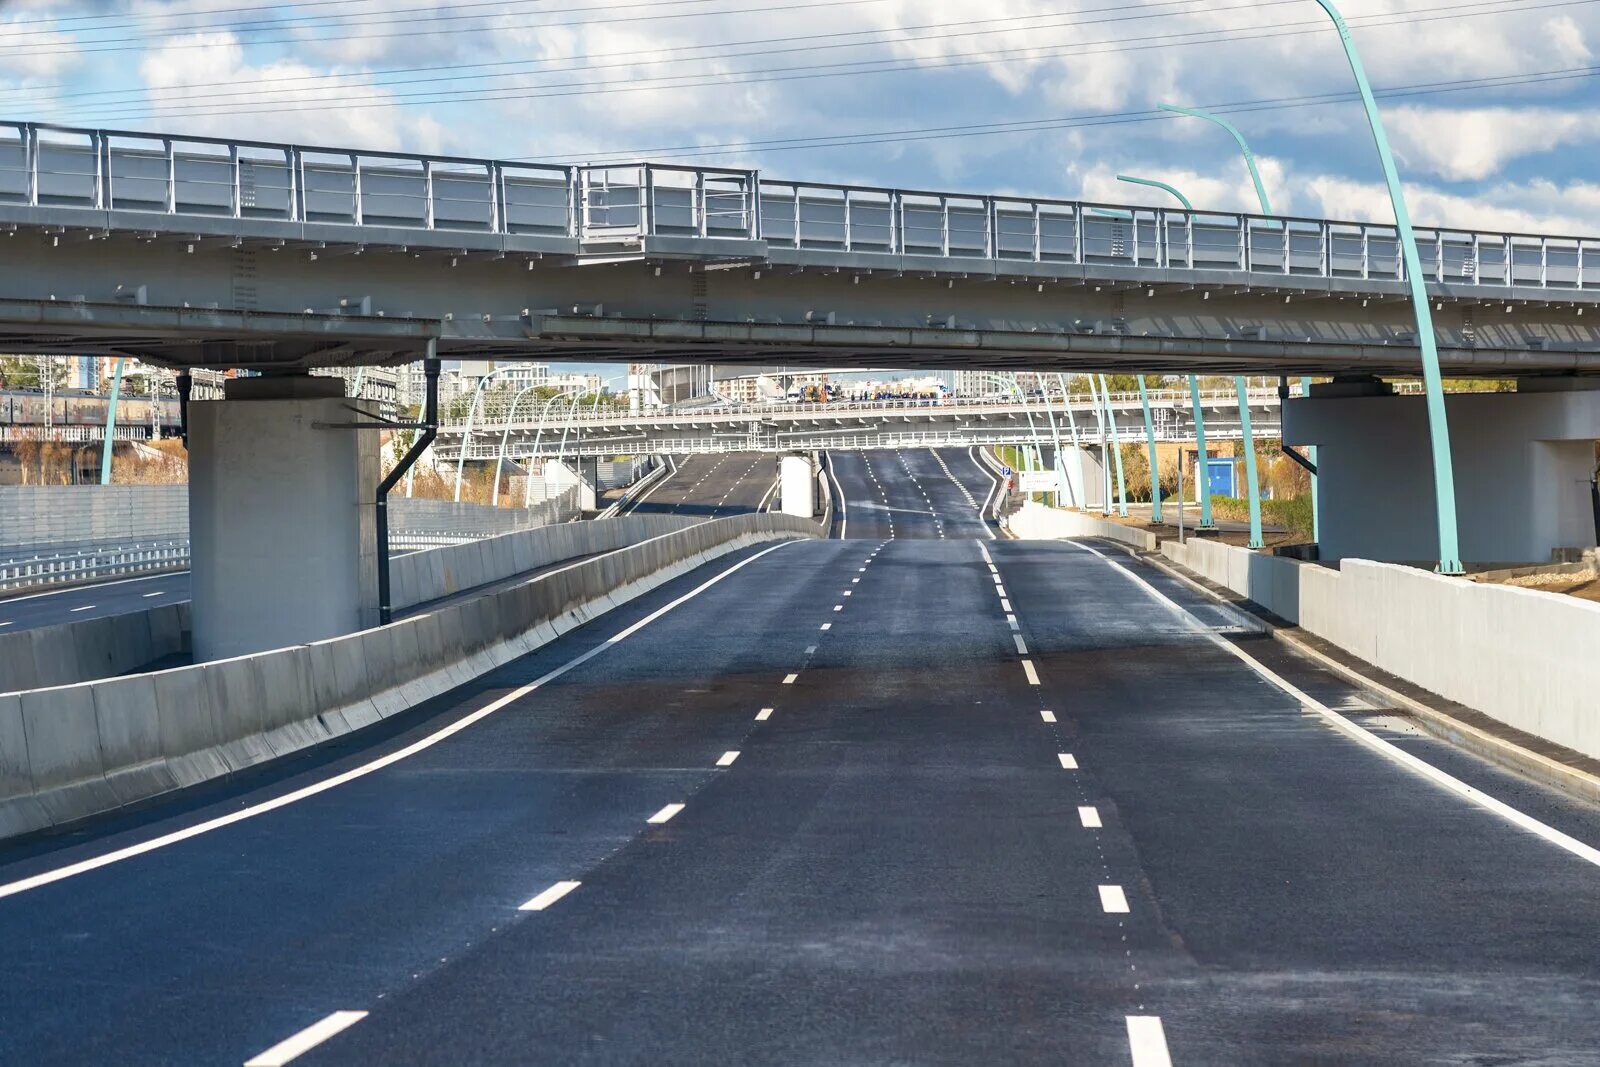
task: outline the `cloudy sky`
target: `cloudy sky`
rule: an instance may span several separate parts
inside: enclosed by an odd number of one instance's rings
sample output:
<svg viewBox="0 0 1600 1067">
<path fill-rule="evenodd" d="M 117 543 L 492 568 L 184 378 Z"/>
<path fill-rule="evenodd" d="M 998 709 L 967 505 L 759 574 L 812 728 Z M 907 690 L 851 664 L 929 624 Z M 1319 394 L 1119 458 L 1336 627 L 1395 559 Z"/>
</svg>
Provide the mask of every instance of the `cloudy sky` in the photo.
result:
<svg viewBox="0 0 1600 1067">
<path fill-rule="evenodd" d="M 243 0 L 186 0 L 178 3 L 0 0 L 0 84 L 5 118 L 368 148 L 569 161 L 643 157 L 691 160 L 816 180 L 1161 203 L 1166 195 L 1117 183 L 1119 172 L 1172 182 L 1202 208 L 1248 209 L 1255 198 L 1235 147 L 1222 131 L 1198 120 L 1149 114 L 1160 102 L 1227 108 L 1257 151 L 1275 209 L 1298 215 L 1389 220 L 1374 153 L 1334 29 L 1313 0 L 1199 0 L 1135 3 L 1106 0 L 558 0 L 323 0 L 265 5 Z M 1378 90 L 1418 223 L 1600 235 L 1600 0 L 1347 0 L 1344 10 Z"/>
</svg>

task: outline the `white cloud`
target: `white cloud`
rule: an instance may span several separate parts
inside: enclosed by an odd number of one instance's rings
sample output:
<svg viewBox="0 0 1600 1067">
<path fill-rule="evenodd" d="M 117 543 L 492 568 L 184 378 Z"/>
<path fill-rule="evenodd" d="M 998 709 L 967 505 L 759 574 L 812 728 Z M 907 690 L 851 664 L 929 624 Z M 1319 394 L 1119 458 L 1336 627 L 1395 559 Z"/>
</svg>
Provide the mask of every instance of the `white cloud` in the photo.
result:
<svg viewBox="0 0 1600 1067">
<path fill-rule="evenodd" d="M 1452 181 L 1480 181 L 1499 173 L 1506 163 L 1521 156 L 1547 151 L 1600 138 L 1600 114 L 1535 107 L 1501 107 L 1458 109 L 1418 106 L 1390 108 L 1385 115 L 1385 124 L 1394 139 L 1396 153 L 1405 164 Z"/>
</svg>

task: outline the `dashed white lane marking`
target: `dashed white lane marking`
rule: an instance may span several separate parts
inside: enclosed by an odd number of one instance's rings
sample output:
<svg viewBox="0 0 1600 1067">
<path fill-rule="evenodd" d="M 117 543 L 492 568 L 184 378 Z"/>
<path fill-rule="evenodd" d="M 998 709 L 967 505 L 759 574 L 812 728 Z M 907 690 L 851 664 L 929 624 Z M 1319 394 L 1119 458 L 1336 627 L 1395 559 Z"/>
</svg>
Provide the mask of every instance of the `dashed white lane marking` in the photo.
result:
<svg viewBox="0 0 1600 1067">
<path fill-rule="evenodd" d="M 834 606 L 832 610 L 835 612 L 841 612 L 843 609 L 843 605 L 839 604 Z"/>
<path fill-rule="evenodd" d="M 685 803 L 673 803 L 665 806 L 646 820 L 650 824 L 664 824 L 685 808 Z"/>
<path fill-rule="evenodd" d="M 1031 660 L 1026 659 L 1021 662 L 1029 684 L 1035 686 L 1040 685 L 1040 680 L 1034 665 Z"/>
<path fill-rule="evenodd" d="M 866 569 L 865 565 L 864 567 L 858 568 L 858 572 L 861 573 L 865 573 Z"/>
<path fill-rule="evenodd" d="M 723 753 L 721 757 L 717 760 L 716 766 L 721 767 L 731 766 L 736 761 L 741 752 L 735 750 L 731 750 Z"/>
<path fill-rule="evenodd" d="M 367 1016 L 367 1011 L 336 1011 L 309 1027 L 302 1030 L 245 1062 L 244 1067 L 281 1067 L 313 1048 L 323 1043 Z"/>
<path fill-rule="evenodd" d="M 1058 759 L 1062 769 L 1073 770 L 1078 769 L 1078 764 L 1073 754 L 1069 753 L 1058 753 Z"/>
<path fill-rule="evenodd" d="M 526 902 L 519 906 L 518 911 L 541 911 L 546 909 L 581 885 L 581 881 L 571 880 L 565 880 L 556 882 Z"/>
<path fill-rule="evenodd" d="M 825 623 L 820 626 L 820 631 L 827 631 L 831 630 L 832 623 Z"/>
<path fill-rule="evenodd" d="M 857 577 L 851 580 L 852 584 L 858 584 L 861 578 Z"/>
<path fill-rule="evenodd" d="M 1475 788 L 1350 721 L 1302 691 L 1239 648 L 1202 624 L 1184 609 L 1137 574 L 1089 546 L 1063 542 L 1092 553 L 1139 586 L 1151 597 L 1166 607 L 1190 628 L 1238 659 L 1300 704 L 1327 720 L 1335 729 L 1384 756 L 1431 780 L 1453 793 L 1595 866 L 1600 866 L 1600 850 L 1574 838 Z"/>
<path fill-rule="evenodd" d="M 14 624 L 14 620 L 10 620 L 6 621 L 0 622 L 0 627 L 10 626 Z"/>
<path fill-rule="evenodd" d="M 1103 911 L 1109 914 L 1124 914 L 1129 912 L 1129 906 L 1123 888 L 1118 885 L 1100 885 L 1098 889 Z"/>
<path fill-rule="evenodd" d="M 69 609 L 70 612 L 74 613 L 89 610 L 97 606 L 93 604 L 89 604 L 80 607 Z"/>
<path fill-rule="evenodd" d="M 1009 600 L 1002 597 L 1001 602 L 1002 611 L 1009 613 L 1013 610 Z"/>
<path fill-rule="evenodd" d="M 1018 653 L 1026 655 L 1028 650 L 1024 640 L 1020 633 L 1013 634 L 1013 639 Z"/>
<path fill-rule="evenodd" d="M 1003 586 L 996 582 L 996 591 L 999 597 L 1003 600 L 1008 598 L 1008 594 Z"/>
<path fill-rule="evenodd" d="M 760 709 L 760 710 L 756 716 L 756 721 L 765 721 L 769 719 L 773 713 L 774 709 L 770 707 Z"/>
<path fill-rule="evenodd" d="M 1043 722 L 1048 723 L 1055 723 L 1057 720 L 1053 711 L 1047 710 L 1041 710 L 1040 714 Z"/>
<path fill-rule="evenodd" d="M 1126 1016 L 1126 1022 L 1133 1067 L 1173 1067 L 1161 1020 L 1156 1016 Z"/>
<path fill-rule="evenodd" d="M 807 655 L 814 654 L 817 650 L 818 646 L 816 645 L 806 646 L 805 653 Z"/>
<path fill-rule="evenodd" d="M 842 596 L 848 597 L 853 595 L 853 590 L 844 590 Z"/>
<path fill-rule="evenodd" d="M 142 594 L 142 598 L 150 598 L 164 595 L 164 591 L 158 591 L 150 593 Z"/>
<path fill-rule="evenodd" d="M 1078 812 L 1082 826 L 1086 828 L 1102 828 L 1102 821 L 1097 809 L 1092 806 L 1079 806 Z"/>
<path fill-rule="evenodd" d="M 1014 631 L 1020 630 L 1020 625 L 1016 616 L 1011 613 L 1006 616 L 1009 627 Z"/>
<path fill-rule="evenodd" d="M 784 677 L 782 684 L 787 685 L 792 685 L 798 679 L 798 673 L 790 673 Z"/>
<path fill-rule="evenodd" d="M 262 802 L 148 840 L 9 883 L 0 884 L 1 899 L 146 854 L 304 800 L 383 769 L 426 750 L 486 718 L 597 657 L 745 567 L 771 553 L 801 542 L 788 540 L 762 550 L 738 562 L 592 648 L 517 689 L 415 741 L 409 745 L 367 763 Z"/>
</svg>

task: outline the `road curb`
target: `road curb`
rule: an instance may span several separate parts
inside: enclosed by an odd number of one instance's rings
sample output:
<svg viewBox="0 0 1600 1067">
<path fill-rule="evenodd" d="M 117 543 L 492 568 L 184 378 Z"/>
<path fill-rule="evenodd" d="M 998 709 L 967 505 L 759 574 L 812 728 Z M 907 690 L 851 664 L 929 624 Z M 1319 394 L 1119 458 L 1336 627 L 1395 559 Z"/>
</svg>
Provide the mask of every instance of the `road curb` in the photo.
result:
<svg viewBox="0 0 1600 1067">
<path fill-rule="evenodd" d="M 1270 636 L 1351 684 L 1356 685 L 1411 714 L 1428 733 L 1488 761 L 1587 802 L 1600 804 L 1600 776 L 1577 768 L 1456 718 L 1448 713 L 1405 694 L 1324 653 L 1286 627 L 1252 612 Z M 1239 605 L 1230 598 L 1224 597 L 1167 560 L 1118 544 L 1123 550 L 1212 599 L 1238 609 Z"/>
</svg>

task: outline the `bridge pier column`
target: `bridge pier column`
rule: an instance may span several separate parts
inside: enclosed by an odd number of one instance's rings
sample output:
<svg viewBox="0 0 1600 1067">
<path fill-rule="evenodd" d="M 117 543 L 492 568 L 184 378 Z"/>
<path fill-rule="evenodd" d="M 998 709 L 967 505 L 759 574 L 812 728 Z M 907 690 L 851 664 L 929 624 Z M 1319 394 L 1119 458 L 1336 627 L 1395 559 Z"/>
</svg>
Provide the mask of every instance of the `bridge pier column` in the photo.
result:
<svg viewBox="0 0 1600 1067">
<path fill-rule="evenodd" d="M 1080 510 L 1099 509 L 1104 502 L 1103 486 L 1105 481 L 1101 455 L 1095 448 L 1063 445 L 1062 469 L 1067 491 L 1065 503 Z"/>
<path fill-rule="evenodd" d="M 206 661 L 334 637 L 375 625 L 378 619 L 375 492 L 379 478 L 378 432 L 338 427 L 360 419 L 345 403 L 342 379 L 298 375 L 233 379 L 227 382 L 225 400 L 193 401 L 189 406 L 191 577 L 195 660 Z"/>
<path fill-rule="evenodd" d="M 552 495 L 557 495 L 576 485 L 578 491 L 578 505 L 582 511 L 597 511 L 597 500 L 596 485 L 598 477 L 598 458 L 578 458 L 547 463 L 545 476 Z"/>
<path fill-rule="evenodd" d="M 817 469 L 815 461 L 809 453 L 783 455 L 780 460 L 780 483 L 781 507 L 784 514 L 808 518 L 814 517 L 817 511 Z"/>
<path fill-rule="evenodd" d="M 1596 534 L 1590 500 L 1590 479 L 1595 469 L 1595 441 L 1600 438 L 1600 380 L 1559 378 L 1523 380 L 1517 393 L 1450 394 L 1445 397 L 1451 432 L 1463 560 L 1476 564 L 1549 562 L 1552 549 L 1596 545 Z M 1317 446 L 1321 557 L 1430 563 L 1439 557 L 1428 415 L 1423 395 L 1392 396 L 1382 383 L 1335 383 L 1313 386 L 1310 398 L 1290 398 L 1283 403 L 1283 437 L 1288 444 Z"/>
</svg>

